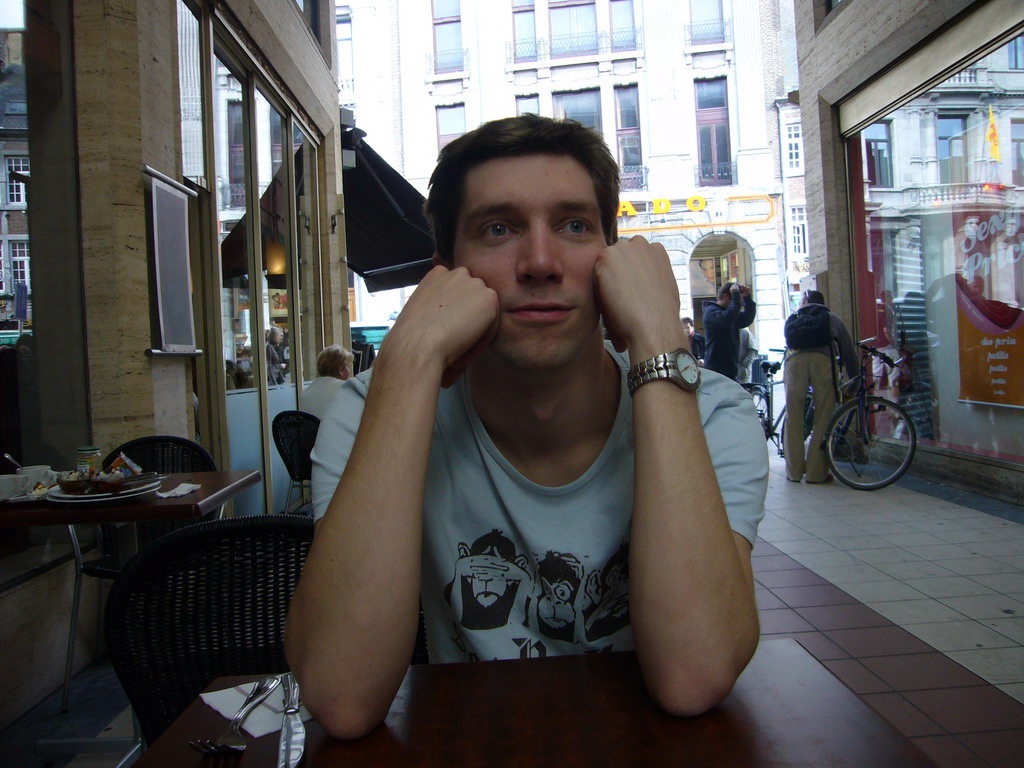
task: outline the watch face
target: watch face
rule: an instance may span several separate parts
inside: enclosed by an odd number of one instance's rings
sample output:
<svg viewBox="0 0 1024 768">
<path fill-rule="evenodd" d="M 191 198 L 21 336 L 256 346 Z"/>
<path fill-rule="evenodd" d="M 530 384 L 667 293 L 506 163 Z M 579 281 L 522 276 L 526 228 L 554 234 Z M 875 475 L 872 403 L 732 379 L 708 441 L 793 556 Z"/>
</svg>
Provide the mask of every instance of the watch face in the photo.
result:
<svg viewBox="0 0 1024 768">
<path fill-rule="evenodd" d="M 696 385 L 700 379 L 700 373 L 698 363 L 691 353 L 689 353 L 684 350 L 680 350 L 676 356 L 676 365 L 684 381 L 692 385 Z"/>
</svg>

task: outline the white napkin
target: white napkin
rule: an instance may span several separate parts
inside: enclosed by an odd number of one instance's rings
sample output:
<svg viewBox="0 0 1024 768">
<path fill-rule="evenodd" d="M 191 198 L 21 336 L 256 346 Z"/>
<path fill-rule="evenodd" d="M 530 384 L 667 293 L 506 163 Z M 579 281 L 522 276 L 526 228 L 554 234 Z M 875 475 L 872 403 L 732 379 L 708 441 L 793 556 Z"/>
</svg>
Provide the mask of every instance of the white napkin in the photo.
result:
<svg viewBox="0 0 1024 768">
<path fill-rule="evenodd" d="M 156 495 L 161 498 L 170 498 L 183 496 L 193 492 L 201 487 L 199 484 L 189 483 L 181 483 L 172 490 L 165 492 L 158 491 Z"/>
<path fill-rule="evenodd" d="M 282 725 L 284 702 L 284 685 L 279 685 L 268 697 L 265 701 L 252 712 L 243 724 L 243 728 L 251 737 L 256 738 L 280 730 Z M 228 689 L 200 694 L 203 701 L 209 706 L 230 720 L 242 705 L 246 697 L 256 683 L 247 683 Z M 310 720 L 311 716 L 305 708 L 301 707 L 300 712 L 304 722 Z"/>
</svg>

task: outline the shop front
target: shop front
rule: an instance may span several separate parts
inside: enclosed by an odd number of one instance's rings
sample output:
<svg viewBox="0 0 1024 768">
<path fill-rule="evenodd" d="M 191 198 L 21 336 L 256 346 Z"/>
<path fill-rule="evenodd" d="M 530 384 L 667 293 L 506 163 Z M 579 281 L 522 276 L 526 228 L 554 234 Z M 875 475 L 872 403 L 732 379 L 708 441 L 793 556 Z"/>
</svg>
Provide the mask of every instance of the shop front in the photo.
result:
<svg viewBox="0 0 1024 768">
<path fill-rule="evenodd" d="M 1024 496 L 1024 221 L 1024 32 L 1019 5 L 999 1 L 979 4 L 895 62 L 870 61 L 883 72 L 839 101 L 833 125 L 821 120 L 822 137 L 833 126 L 841 138 L 849 205 L 849 232 L 835 212 L 819 212 L 828 245 L 826 270 L 813 269 L 835 297 L 844 271 L 849 273 L 847 299 L 858 337 L 904 361 L 896 370 L 877 364 L 871 372 L 875 391 L 902 404 L 917 426 L 920 449 L 911 471 L 927 478 L 959 483 L 1018 503 Z M 836 15 L 835 23 L 855 24 L 855 8 Z M 833 72 L 832 88 L 854 69 L 850 64 L 844 72 Z M 821 176 L 830 177 L 826 158 Z"/>
</svg>

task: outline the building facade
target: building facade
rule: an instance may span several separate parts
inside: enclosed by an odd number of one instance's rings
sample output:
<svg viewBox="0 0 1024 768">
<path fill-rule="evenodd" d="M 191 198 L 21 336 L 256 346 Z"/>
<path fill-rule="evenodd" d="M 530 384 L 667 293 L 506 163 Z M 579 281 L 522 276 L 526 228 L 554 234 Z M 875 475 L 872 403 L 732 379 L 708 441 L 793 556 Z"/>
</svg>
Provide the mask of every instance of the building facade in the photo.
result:
<svg viewBox="0 0 1024 768">
<path fill-rule="evenodd" d="M 737 280 L 752 285 L 759 308 L 753 334 L 761 350 L 783 346 L 782 323 L 789 310 L 791 232 L 784 195 L 780 125 L 794 125 L 793 110 L 778 106 L 795 87 L 795 61 L 783 43 L 792 32 L 792 4 L 771 0 L 515 0 L 494 3 L 481 0 L 356 0 L 338 5 L 337 30 L 341 98 L 376 149 L 423 193 L 440 147 L 484 121 L 526 112 L 575 119 L 601 132 L 623 168 L 619 235 L 642 235 L 667 247 L 675 269 L 683 314 L 695 317 L 700 328 L 703 305 L 726 280 Z M 356 284 L 352 316 L 362 319 L 372 298 Z M 790 151 L 801 139 L 788 133 Z"/>
<path fill-rule="evenodd" d="M 915 422 L 921 443 L 912 470 L 1020 503 L 1024 489 L 1024 361 L 1019 353 L 1024 299 L 1020 224 L 1024 187 L 1024 9 L 1014 1 L 897 3 L 866 0 L 829 4 L 821 0 L 798 0 L 796 6 L 807 187 L 807 214 L 811 248 L 809 267 L 815 281 L 856 331 L 856 336 L 909 361 L 902 375 L 879 368 L 873 371 L 874 387 L 905 406 Z"/>
</svg>

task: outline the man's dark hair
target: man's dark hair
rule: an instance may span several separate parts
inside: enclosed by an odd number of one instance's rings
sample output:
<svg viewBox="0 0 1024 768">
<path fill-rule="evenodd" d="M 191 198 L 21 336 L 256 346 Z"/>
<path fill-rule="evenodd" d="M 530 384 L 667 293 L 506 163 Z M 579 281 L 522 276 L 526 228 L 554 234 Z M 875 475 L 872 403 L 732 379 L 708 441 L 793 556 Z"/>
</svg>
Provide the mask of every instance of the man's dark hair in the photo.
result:
<svg viewBox="0 0 1024 768">
<path fill-rule="evenodd" d="M 718 292 L 718 298 L 720 299 L 725 297 L 729 295 L 731 291 L 732 286 L 737 285 L 737 283 L 733 281 L 724 284 Z"/>
<path fill-rule="evenodd" d="M 825 301 L 822 292 L 815 290 L 809 289 L 804 291 L 804 300 L 809 304 L 817 304 L 824 305 Z"/>
<path fill-rule="evenodd" d="M 682 317 L 681 319 L 681 323 L 684 324 L 694 325 L 694 321 L 693 318 L 689 317 Z"/>
<path fill-rule="evenodd" d="M 434 238 L 436 250 L 443 261 L 450 264 L 453 258 L 457 221 L 464 199 L 466 175 L 476 166 L 493 159 L 534 155 L 568 156 L 579 162 L 591 176 L 599 209 L 605 242 L 611 246 L 617 239 L 617 214 L 619 206 L 619 168 L 601 135 L 573 120 L 560 120 L 529 114 L 491 121 L 447 144 L 440 152 L 438 162 L 429 182 L 430 191 L 424 205 L 424 212 Z"/>
</svg>

